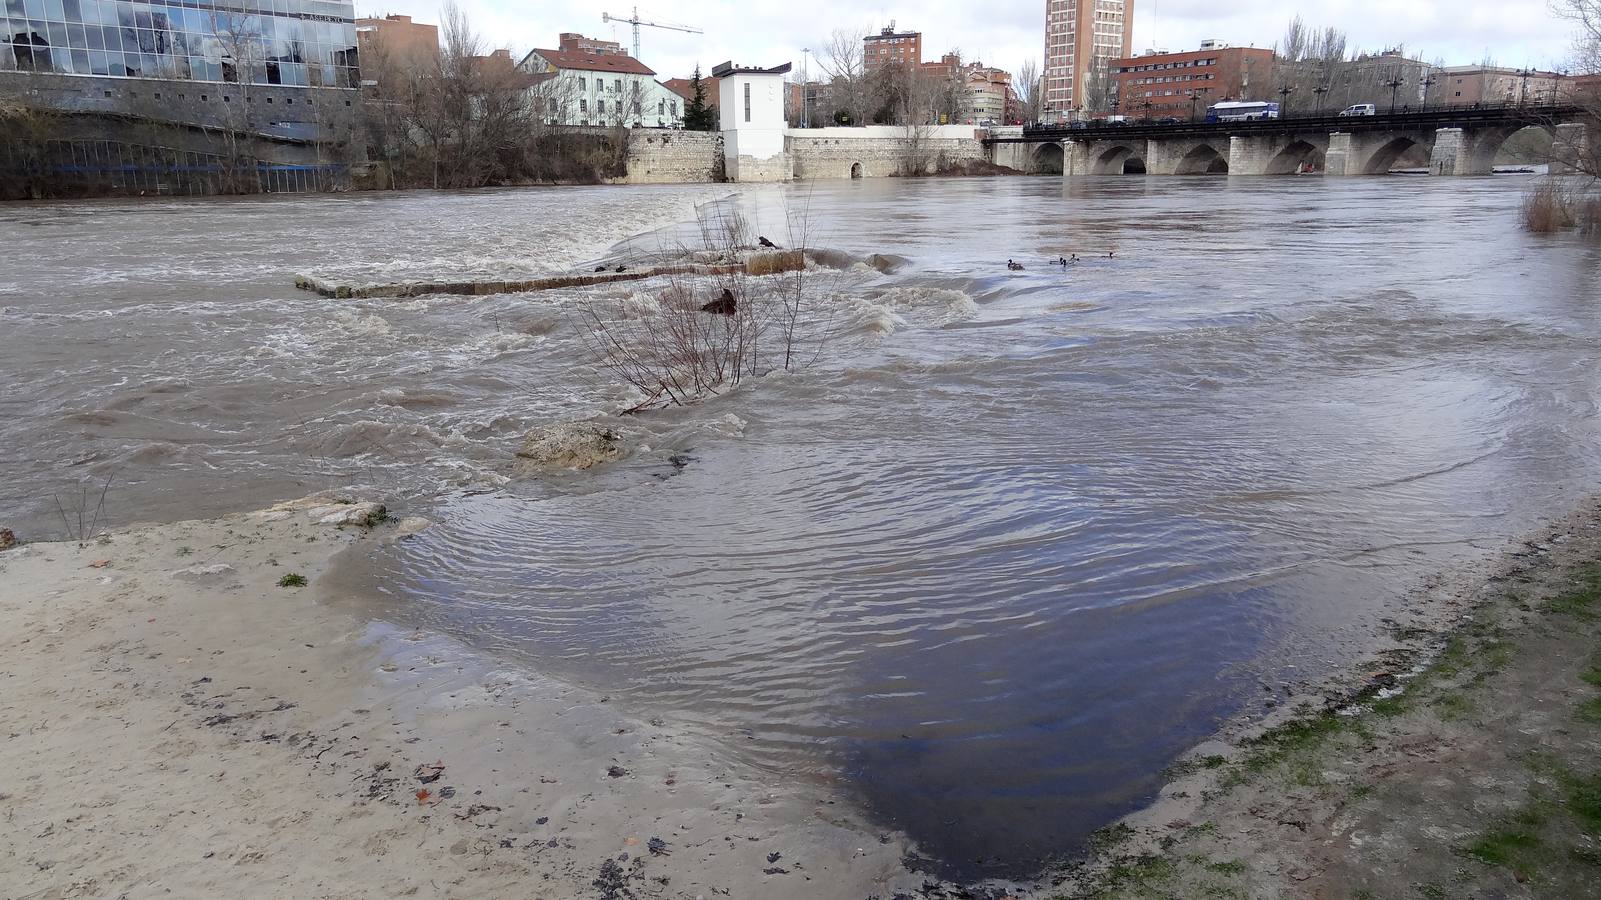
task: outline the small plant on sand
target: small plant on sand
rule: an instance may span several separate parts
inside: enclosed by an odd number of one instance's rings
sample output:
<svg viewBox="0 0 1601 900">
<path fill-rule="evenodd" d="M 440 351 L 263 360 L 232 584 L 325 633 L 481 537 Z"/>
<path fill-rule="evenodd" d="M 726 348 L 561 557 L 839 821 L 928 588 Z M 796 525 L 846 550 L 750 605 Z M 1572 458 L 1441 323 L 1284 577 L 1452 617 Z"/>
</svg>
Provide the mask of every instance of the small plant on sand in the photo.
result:
<svg viewBox="0 0 1601 900">
<path fill-rule="evenodd" d="M 188 556 L 193 554 L 193 548 L 186 546 L 180 546 L 175 552 L 177 556 L 183 557 Z"/>
<path fill-rule="evenodd" d="M 279 587 L 289 588 L 290 587 L 301 587 L 307 585 L 308 581 L 303 575 L 296 573 L 289 573 L 281 577 L 277 583 Z"/>
<path fill-rule="evenodd" d="M 89 482 L 80 483 L 76 496 L 69 492 L 64 503 L 61 494 L 53 496 L 68 539 L 84 546 L 96 533 L 103 519 L 107 494 L 117 472 L 112 472 L 101 486 L 97 496 L 92 497 Z"/>
</svg>

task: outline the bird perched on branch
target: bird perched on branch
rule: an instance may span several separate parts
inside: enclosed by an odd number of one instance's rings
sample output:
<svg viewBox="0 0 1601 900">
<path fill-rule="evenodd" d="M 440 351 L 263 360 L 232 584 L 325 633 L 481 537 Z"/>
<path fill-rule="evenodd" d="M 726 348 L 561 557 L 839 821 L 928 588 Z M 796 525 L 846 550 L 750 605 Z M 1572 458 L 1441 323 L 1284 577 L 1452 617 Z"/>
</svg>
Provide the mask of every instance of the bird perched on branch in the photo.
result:
<svg viewBox="0 0 1601 900">
<path fill-rule="evenodd" d="M 764 248 L 773 249 L 778 249 L 776 244 L 771 241 L 764 236 L 759 236 L 759 245 Z"/>
<path fill-rule="evenodd" d="M 737 310 L 737 302 L 730 289 L 725 288 L 718 299 L 702 305 L 701 311 L 719 315 L 734 316 Z"/>
</svg>

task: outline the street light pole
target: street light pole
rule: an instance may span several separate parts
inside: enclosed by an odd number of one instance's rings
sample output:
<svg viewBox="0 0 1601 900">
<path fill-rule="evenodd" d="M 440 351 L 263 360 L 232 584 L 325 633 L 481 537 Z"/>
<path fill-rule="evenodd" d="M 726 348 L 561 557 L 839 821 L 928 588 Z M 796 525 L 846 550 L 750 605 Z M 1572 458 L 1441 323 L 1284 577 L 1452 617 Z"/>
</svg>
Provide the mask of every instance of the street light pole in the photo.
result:
<svg viewBox="0 0 1601 900">
<path fill-rule="evenodd" d="M 1425 112 L 1427 109 L 1430 87 L 1438 81 L 1434 70 L 1430 70 L 1421 82 L 1423 90 L 1422 107 Z"/>
<path fill-rule="evenodd" d="M 1392 93 L 1392 100 L 1390 108 L 1392 115 L 1395 111 L 1399 87 L 1403 84 L 1398 71 L 1392 70 L 1391 77 L 1389 81 L 1384 82 L 1385 86 L 1391 87 Z"/>
<path fill-rule="evenodd" d="M 809 48 L 803 48 L 802 84 L 802 128 L 809 128 L 809 109 L 810 101 L 809 78 Z"/>
<path fill-rule="evenodd" d="M 1281 96 L 1281 106 L 1280 115 L 1283 116 L 1288 110 L 1288 97 L 1295 91 L 1295 87 L 1287 84 L 1282 85 L 1278 92 Z"/>
<path fill-rule="evenodd" d="M 1316 102 L 1315 113 L 1321 114 L 1323 107 L 1323 97 L 1330 89 L 1328 85 L 1320 84 L 1313 88 L 1313 92 L 1317 97 Z"/>
</svg>

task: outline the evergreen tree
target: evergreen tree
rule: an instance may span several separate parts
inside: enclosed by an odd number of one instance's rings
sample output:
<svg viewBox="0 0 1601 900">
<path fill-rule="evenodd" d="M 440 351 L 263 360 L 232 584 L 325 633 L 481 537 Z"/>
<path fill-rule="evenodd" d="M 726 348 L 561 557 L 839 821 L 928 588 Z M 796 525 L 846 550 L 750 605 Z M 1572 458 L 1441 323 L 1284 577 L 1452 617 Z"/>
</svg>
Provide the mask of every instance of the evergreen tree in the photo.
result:
<svg viewBox="0 0 1601 900">
<path fill-rule="evenodd" d="M 706 90 L 698 64 L 694 70 L 691 83 L 692 95 L 684 107 L 683 126 L 685 130 L 710 132 L 716 130 L 716 113 L 708 105 L 706 99 Z"/>
</svg>

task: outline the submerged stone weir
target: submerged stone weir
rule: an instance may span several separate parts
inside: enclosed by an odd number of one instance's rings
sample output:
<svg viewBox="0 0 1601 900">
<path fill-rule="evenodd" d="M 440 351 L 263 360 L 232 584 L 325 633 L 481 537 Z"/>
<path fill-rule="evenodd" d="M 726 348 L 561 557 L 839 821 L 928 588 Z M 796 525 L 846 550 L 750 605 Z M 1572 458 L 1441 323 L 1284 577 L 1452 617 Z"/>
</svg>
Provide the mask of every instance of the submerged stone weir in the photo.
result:
<svg viewBox="0 0 1601 900">
<path fill-rule="evenodd" d="M 528 292 L 641 280 L 665 275 L 718 275 L 741 274 L 756 276 L 803 270 L 807 254 L 799 249 L 772 252 L 752 254 L 740 262 L 723 264 L 680 264 L 643 267 L 622 272 L 599 272 L 549 276 L 517 281 L 493 280 L 445 282 L 417 282 L 367 285 L 335 284 L 308 275 L 295 275 L 295 287 L 330 298 L 412 297 L 433 294 L 476 296 Z"/>
</svg>

